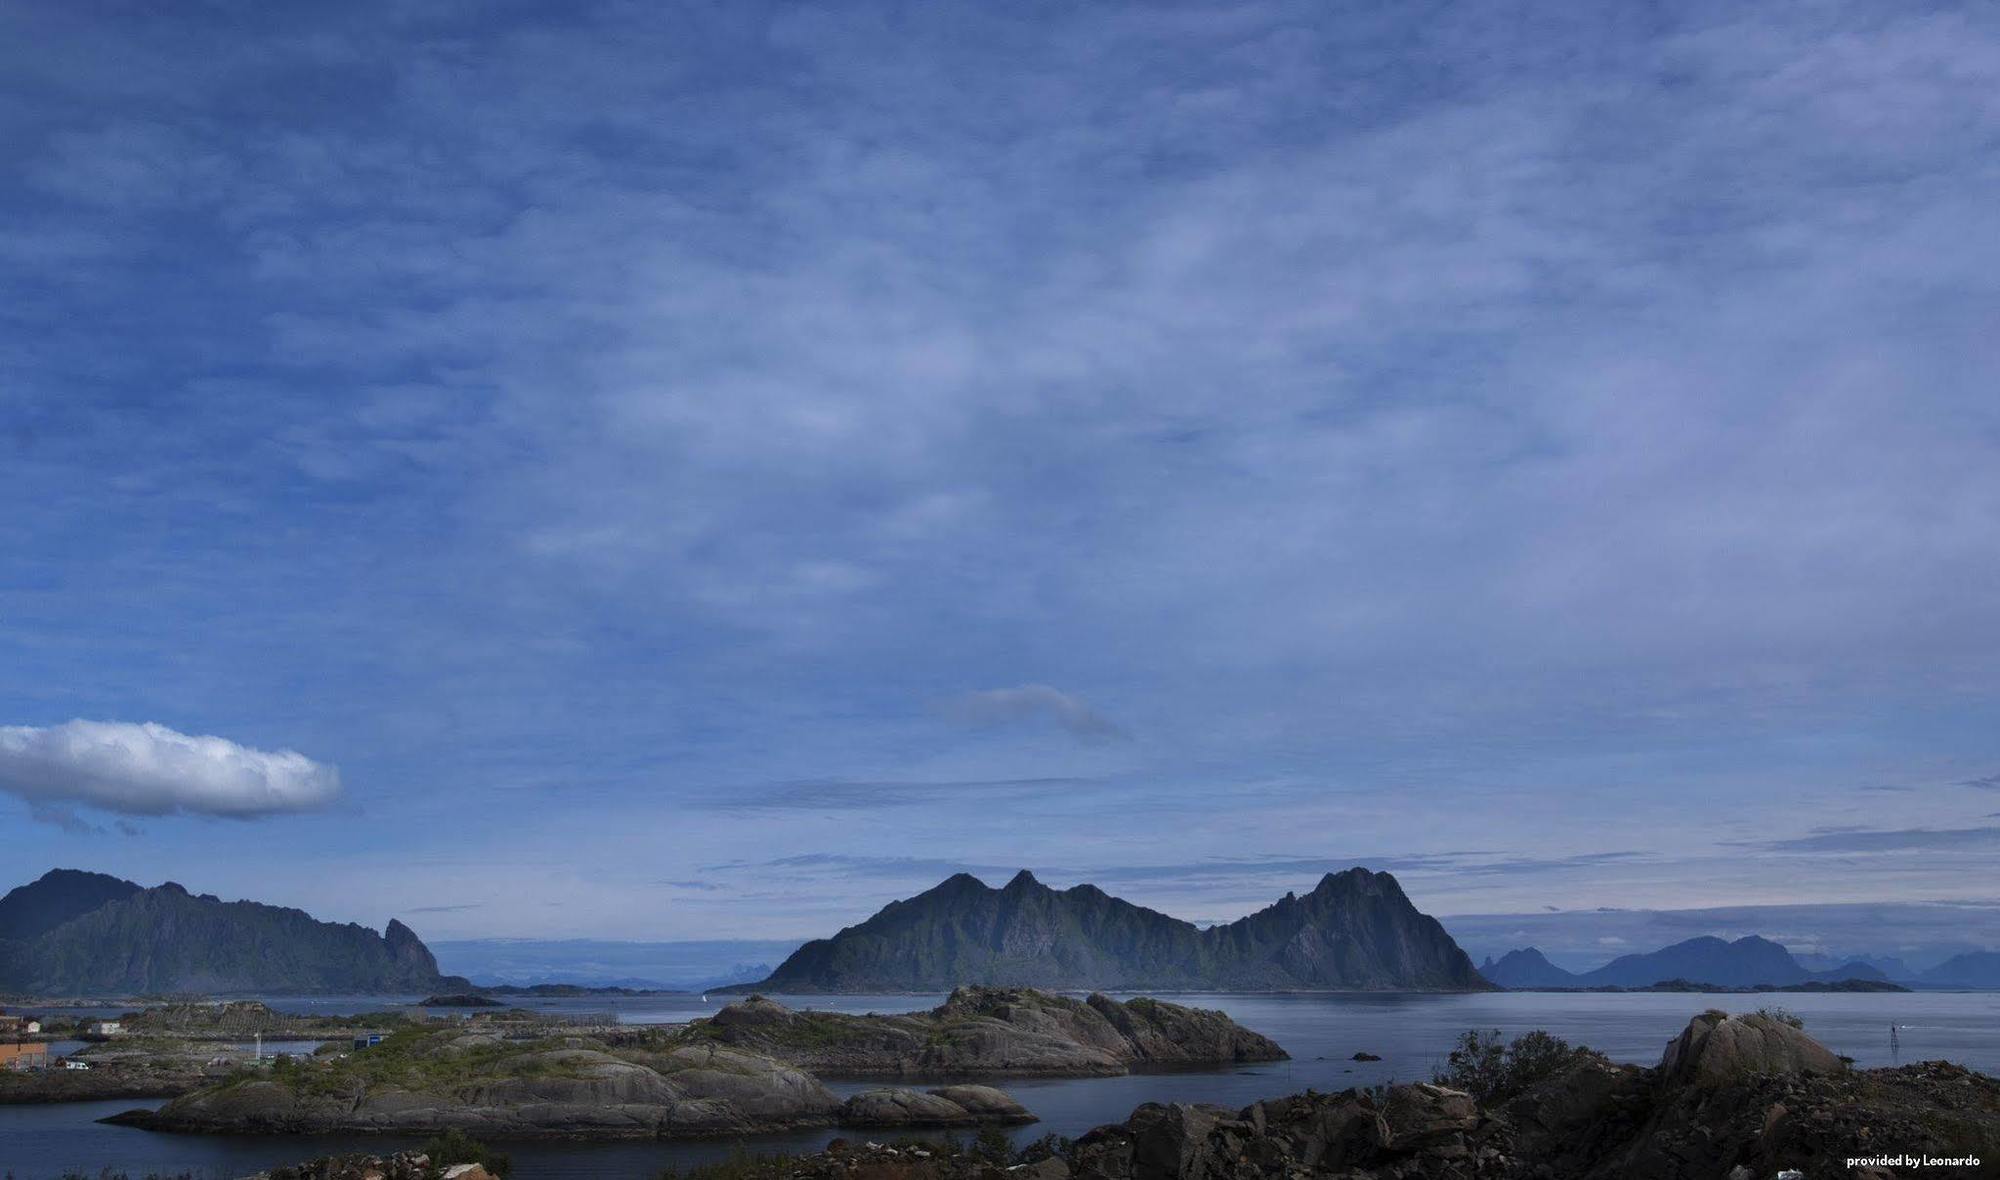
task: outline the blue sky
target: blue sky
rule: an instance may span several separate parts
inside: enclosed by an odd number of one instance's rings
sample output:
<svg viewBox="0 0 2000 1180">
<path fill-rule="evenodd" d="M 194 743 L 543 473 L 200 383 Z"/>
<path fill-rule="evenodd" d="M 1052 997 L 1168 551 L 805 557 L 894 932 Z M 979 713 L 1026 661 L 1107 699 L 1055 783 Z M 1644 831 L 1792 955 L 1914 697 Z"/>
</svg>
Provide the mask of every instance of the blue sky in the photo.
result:
<svg viewBox="0 0 2000 1180">
<path fill-rule="evenodd" d="M 0 863 L 95 868 L 450 938 L 786 938 L 825 932 L 959 868 L 1086 881 L 1190 919 L 1227 919 L 1354 862 L 1394 870 L 1423 908 L 1445 914 L 1955 900 L 1992 905 L 2000 835 L 2000 331 L 1999 20 L 1987 5 L 1121 4 L 216 4 L 8 6 L 0 15 L 0 668 Z"/>
</svg>

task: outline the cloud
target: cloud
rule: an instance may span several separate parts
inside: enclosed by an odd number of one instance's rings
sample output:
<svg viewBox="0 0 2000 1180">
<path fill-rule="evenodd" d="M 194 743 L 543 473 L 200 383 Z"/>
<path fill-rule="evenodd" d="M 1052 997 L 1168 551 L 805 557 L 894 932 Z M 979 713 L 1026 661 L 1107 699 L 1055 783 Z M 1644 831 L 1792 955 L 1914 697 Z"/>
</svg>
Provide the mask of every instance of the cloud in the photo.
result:
<svg viewBox="0 0 2000 1180">
<path fill-rule="evenodd" d="M 801 780 L 731 791 L 707 802 L 707 808 L 730 811 L 751 810 L 873 810 L 940 802 L 955 803 L 974 796 L 984 799 L 1028 799 L 1071 790 L 1096 780 L 1070 776 L 1011 779 L 962 779 L 919 781 Z"/>
<path fill-rule="evenodd" d="M 2000 790 L 2000 774 L 1993 774 L 1960 781 L 1959 785 L 1979 789 Z"/>
<path fill-rule="evenodd" d="M 1081 740 L 1098 741 L 1126 736 L 1122 729 L 1079 697 L 1044 684 L 1031 684 L 969 693 L 950 704 L 947 709 L 949 715 L 971 724 L 993 726 L 1048 721 Z"/>
<path fill-rule="evenodd" d="M 1937 829 L 1921 828 L 1886 830 L 1848 829 L 1824 830 L 1800 837 L 1764 842 L 1754 846 L 1777 852 L 1882 852 L 1976 848 L 2000 844 L 2000 827 Z"/>
<path fill-rule="evenodd" d="M 0 727 L 0 790 L 28 801 L 40 817 L 64 814 L 77 805 L 127 815 L 192 814 L 236 818 L 251 818 L 323 808 L 340 796 L 338 770 L 290 750 L 266 751 L 246 747 L 219 737 L 185 735 L 161 725 L 77 720 L 53 727 Z"/>
</svg>

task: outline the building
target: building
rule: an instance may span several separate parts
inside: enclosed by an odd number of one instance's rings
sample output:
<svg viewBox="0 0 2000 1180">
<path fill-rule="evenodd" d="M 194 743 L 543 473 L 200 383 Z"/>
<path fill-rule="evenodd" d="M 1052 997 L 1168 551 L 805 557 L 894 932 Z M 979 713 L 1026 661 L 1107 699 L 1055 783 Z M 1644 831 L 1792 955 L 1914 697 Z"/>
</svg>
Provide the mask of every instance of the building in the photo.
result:
<svg viewBox="0 0 2000 1180">
<path fill-rule="evenodd" d="M 17 1014 L 12 1015 L 0 1013 L 0 1035 L 38 1034 L 42 1029 L 39 1021 L 29 1017 Z"/>
<path fill-rule="evenodd" d="M 89 1035 L 102 1036 L 113 1036 L 122 1033 L 122 1024 L 118 1021 L 99 1021 L 91 1024 L 88 1029 Z"/>
<path fill-rule="evenodd" d="M 382 1033 L 368 1033 L 353 1037 L 353 1048 L 357 1050 L 363 1050 L 380 1044 L 384 1038 Z"/>
<path fill-rule="evenodd" d="M 41 1043 L 22 1043 L 6 1042 L 0 1044 L 0 1069 L 22 1070 L 46 1068 L 49 1062 L 48 1046 Z"/>
</svg>

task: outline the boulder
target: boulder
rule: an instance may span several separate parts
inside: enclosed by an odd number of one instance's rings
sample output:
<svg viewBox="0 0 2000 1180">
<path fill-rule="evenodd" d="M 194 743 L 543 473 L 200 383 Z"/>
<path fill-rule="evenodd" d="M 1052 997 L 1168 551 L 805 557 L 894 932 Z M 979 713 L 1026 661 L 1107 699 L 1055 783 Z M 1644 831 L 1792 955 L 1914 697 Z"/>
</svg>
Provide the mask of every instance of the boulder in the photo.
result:
<svg viewBox="0 0 2000 1180">
<path fill-rule="evenodd" d="M 1446 1143 L 1478 1128 L 1481 1117 L 1479 1107 L 1470 1094 L 1434 1084 L 1418 1083 L 1392 1087 L 1383 1105 L 1382 1114 L 1390 1132 L 1388 1146 L 1393 1150 L 1407 1152 Z"/>
<path fill-rule="evenodd" d="M 1670 1085 L 1717 1086 L 1755 1075 L 1836 1074 L 1845 1068 L 1839 1057 L 1798 1028 L 1760 1013 L 1736 1016 L 1712 1009 L 1696 1017 L 1667 1047 L 1660 1065 L 1661 1078 Z"/>
<path fill-rule="evenodd" d="M 986 1086 L 965 1085 L 940 1088 L 925 1092 L 907 1088 L 883 1088 L 867 1090 L 849 1098 L 839 1109 L 838 1122 L 844 1126 L 890 1129 L 960 1127 L 990 1124 L 1021 1124 L 1035 1121 L 1035 1117 L 1006 1093 Z"/>
</svg>

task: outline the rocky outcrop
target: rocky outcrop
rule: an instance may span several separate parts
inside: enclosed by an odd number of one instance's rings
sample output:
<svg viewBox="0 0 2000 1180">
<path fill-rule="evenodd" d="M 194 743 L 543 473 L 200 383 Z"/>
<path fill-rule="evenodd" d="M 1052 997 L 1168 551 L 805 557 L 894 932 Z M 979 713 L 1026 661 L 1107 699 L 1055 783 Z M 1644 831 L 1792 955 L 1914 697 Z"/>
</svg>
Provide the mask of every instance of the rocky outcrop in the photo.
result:
<svg viewBox="0 0 2000 1180">
<path fill-rule="evenodd" d="M 632 1138 L 750 1133 L 831 1125 L 840 1103 L 821 1084 L 800 1070 L 757 1055 L 711 1044 L 616 1052 L 583 1037 L 514 1045 L 488 1036 L 435 1034 L 412 1043 L 396 1038 L 344 1060 L 303 1062 L 292 1068 L 255 1071 L 176 1099 L 155 1112 L 132 1111 L 118 1120 L 155 1129 L 231 1133 L 427 1133 L 453 1129 L 494 1137 L 558 1136 Z"/>
<path fill-rule="evenodd" d="M 1235 1023 L 1224 1014 L 1142 998 L 1121 1003 L 1098 994 L 1081 1001 L 1032 989 L 961 988 L 932 1011 L 886 1016 L 797 1011 L 759 995 L 727 1006 L 713 1018 L 692 1024 L 685 1035 L 689 1041 L 721 1043 L 766 1054 L 828 1076 L 959 1077 L 986 1075 L 1115 1075 L 1143 1069 L 1188 1068 L 1285 1059 L 1285 1051 L 1274 1042 Z"/>
<path fill-rule="evenodd" d="M 1593 1052 L 1571 1053 L 1555 1072 L 1489 1106 L 1453 1087 L 1425 1083 L 1335 1094 L 1307 1093 L 1235 1108 L 1145 1103 L 1120 1123 L 1098 1128 L 1072 1143 L 1042 1141 L 1007 1158 L 946 1145 L 852 1146 L 838 1140 L 822 1153 L 767 1163 L 756 1180 L 1158 1180 L 1707 1180 L 1764 1180 L 1783 1175 L 1868 1177 L 1987 1175 L 2000 1152 L 2000 1081 L 1940 1063 L 1873 1071 L 1827 1070 L 1807 1037 L 1779 1021 L 1776 1032 L 1760 1017 L 1717 1020 L 1706 1014 L 1672 1043 L 1658 1068 L 1614 1065 Z M 1983 1161 L 1914 1169 L 1897 1165 L 1848 1167 L 1848 1159 L 1912 1154 L 1947 1161 Z"/>
<path fill-rule="evenodd" d="M 1206 929 L 1118 899 L 1089 884 L 1054 891 L 1024 870 L 998 890 L 967 874 L 959 874 L 916 897 L 891 903 L 865 922 L 802 946 L 762 983 L 735 989 L 782 993 L 943 991 L 965 984 L 1083 990 L 1484 990 L 1491 987 L 1439 923 L 1416 909 L 1391 875 L 1358 868 L 1327 874 L 1308 895 L 1291 894 L 1244 919 Z"/>
<path fill-rule="evenodd" d="M 1037 1118 L 1004 1092 L 987 1086 L 963 1085 L 923 1091 L 901 1088 L 874 1089 L 857 1094 L 843 1103 L 839 1115 L 840 1125 L 849 1127 L 890 1129 L 953 1128 L 991 1124 L 1010 1125 L 1035 1122 Z"/>
<path fill-rule="evenodd" d="M 1845 1068 L 1839 1058 L 1796 1026 L 1762 1012 L 1738 1016 L 1712 1009 L 1694 1018 L 1680 1036 L 1669 1044 L 1660 1066 L 1664 1081 L 1674 1085 L 1721 1085 L 1755 1074 L 1834 1074 Z"/>
<path fill-rule="evenodd" d="M 793 1065 L 751 1051 L 715 1043 L 690 1043 L 651 1029 L 619 1044 L 575 1035 L 514 1042 L 489 1034 L 443 1030 L 400 1032 L 375 1048 L 240 1072 L 225 1081 L 185 1095 L 154 1111 L 132 1111 L 110 1120 L 157 1130 L 252 1134 L 367 1133 L 425 1134 L 456 1129 L 480 1137 L 670 1138 L 752 1134 L 830 1126 L 850 1120 L 866 1126 L 955 1126 L 1032 1121 L 1033 1117 L 1003 1092 L 980 1086 L 954 1086 L 928 1092 L 876 1091 L 842 1103 L 812 1076 Z"/>
</svg>

